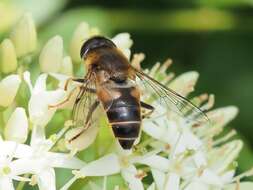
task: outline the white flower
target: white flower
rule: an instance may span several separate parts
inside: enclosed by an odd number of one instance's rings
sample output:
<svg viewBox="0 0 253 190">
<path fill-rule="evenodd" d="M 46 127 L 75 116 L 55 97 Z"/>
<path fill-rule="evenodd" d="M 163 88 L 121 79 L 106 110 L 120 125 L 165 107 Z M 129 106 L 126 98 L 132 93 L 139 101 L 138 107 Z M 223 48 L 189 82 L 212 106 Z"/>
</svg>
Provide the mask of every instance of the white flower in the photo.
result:
<svg viewBox="0 0 253 190">
<path fill-rule="evenodd" d="M 13 75 L 15 74 L 5 77 L 0 83 L 0 105 L 6 107 L 12 104 L 12 102 L 13 102 L 20 85 L 21 81 L 20 77 L 17 75 Z"/>
<path fill-rule="evenodd" d="M 107 155 L 89 163 L 83 167 L 78 171 L 76 171 L 74 172 L 75 176 L 67 183 L 60 189 L 62 190 L 67 190 L 72 184 L 76 179 L 84 177 L 93 176 L 104 176 L 116 174 L 120 172 L 120 164 L 116 155 L 114 154 L 111 154 Z"/>
<path fill-rule="evenodd" d="M 103 182 L 103 186 L 101 187 L 95 183 L 91 181 L 89 183 L 90 189 L 93 190 L 107 190 L 107 178 L 105 175 Z M 119 186 L 115 186 L 114 189 L 115 190 L 119 190 Z"/>
<path fill-rule="evenodd" d="M 61 101 L 64 96 L 65 95 L 64 90 L 60 89 L 48 91 L 46 88 L 46 84 L 47 74 L 41 74 L 36 81 L 34 87 L 32 86 L 30 78 L 30 73 L 25 71 L 24 75 L 24 79 L 28 85 L 31 93 L 31 96 L 28 105 L 29 117 L 31 122 L 35 125 L 42 126 L 42 127 L 47 125 L 46 124 L 50 121 L 54 114 L 56 110 L 56 108 L 50 108 L 49 110 L 49 105 L 51 105 L 55 104 L 60 101 Z"/>
<path fill-rule="evenodd" d="M 12 159 L 17 157 L 15 156 L 20 156 L 25 153 L 23 151 L 28 147 L 25 145 L 19 145 L 18 143 L 10 141 L 0 141 L 0 150 L 1 148 L 0 157 L 0 189 L 3 189 L 14 190 L 13 180 L 22 181 L 30 181 L 30 179 L 22 177 L 20 175 L 31 172 L 30 171 L 28 165 L 30 163 L 26 163 L 24 161 L 21 165 L 17 164 L 18 160 L 14 160 Z"/>
<path fill-rule="evenodd" d="M 54 168 L 62 168 L 75 169 L 79 169 L 83 167 L 85 163 L 74 157 L 72 157 L 68 154 L 62 153 L 58 153 L 50 152 L 55 143 L 62 135 L 67 130 L 68 126 L 65 126 L 57 135 L 56 133 L 56 137 L 53 142 L 51 139 L 45 139 L 45 128 L 38 126 L 34 126 L 32 133 L 30 145 L 27 150 L 23 150 L 24 155 L 20 158 L 18 163 L 23 164 L 23 162 L 29 163 L 30 173 L 34 174 L 38 180 L 37 182 L 39 186 L 40 190 L 55 190 L 55 173 Z"/>
<path fill-rule="evenodd" d="M 39 61 L 40 67 L 42 72 L 59 72 L 61 68 L 61 66 L 63 59 L 63 41 L 62 37 L 57 35 L 49 40 L 43 48 L 41 52 L 39 57 Z"/>
<path fill-rule="evenodd" d="M 25 142 L 28 136 L 28 121 L 24 108 L 19 108 L 21 107 L 15 109 L 15 110 L 10 117 L 5 127 L 5 139 L 7 140 L 11 140 L 16 142 L 23 143 Z"/>
<path fill-rule="evenodd" d="M 61 190 L 67 189 L 77 178 L 89 176 L 106 176 L 114 174 L 121 173 L 122 178 L 129 184 L 129 189 L 134 190 L 138 189 L 139 190 L 144 190 L 143 183 L 142 185 L 141 179 L 145 176 L 145 172 L 137 170 L 135 164 L 143 164 L 148 166 L 162 171 L 166 171 L 169 163 L 167 159 L 157 155 L 155 155 L 158 151 L 151 152 L 146 154 L 142 156 L 135 155 L 130 152 L 126 152 L 122 150 L 118 154 L 112 153 L 105 156 L 93 162 L 89 163 L 80 170 L 75 173 L 75 177 L 68 182 Z"/>
</svg>

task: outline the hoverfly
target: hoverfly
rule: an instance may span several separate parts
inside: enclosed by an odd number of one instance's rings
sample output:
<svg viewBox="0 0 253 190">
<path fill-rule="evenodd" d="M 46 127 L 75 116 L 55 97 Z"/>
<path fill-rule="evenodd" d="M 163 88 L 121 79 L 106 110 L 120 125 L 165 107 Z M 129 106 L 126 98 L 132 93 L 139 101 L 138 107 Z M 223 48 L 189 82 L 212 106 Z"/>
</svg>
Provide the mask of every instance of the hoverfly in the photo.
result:
<svg viewBox="0 0 253 190">
<path fill-rule="evenodd" d="M 150 114 L 154 110 L 153 106 L 141 101 L 141 94 L 139 89 L 139 85 L 136 81 L 140 81 L 143 85 L 150 90 L 153 90 L 152 94 L 157 99 L 159 98 L 162 105 L 168 109 L 178 113 L 183 116 L 189 110 L 202 120 L 208 121 L 208 118 L 204 112 L 192 103 L 180 95 L 131 65 L 128 60 L 112 41 L 102 36 L 96 36 L 87 40 L 81 47 L 80 55 L 86 64 L 87 72 L 86 77 L 79 79 L 69 79 L 82 84 L 73 108 L 73 120 L 84 127 L 83 131 L 92 125 L 92 118 L 96 109 L 101 105 L 106 114 L 113 131 L 114 135 L 123 149 L 131 149 L 135 141 L 139 136 L 142 120 L 145 117 L 140 110 L 145 109 L 150 110 Z M 77 138 L 80 134 L 73 138 L 73 139 Z"/>
</svg>

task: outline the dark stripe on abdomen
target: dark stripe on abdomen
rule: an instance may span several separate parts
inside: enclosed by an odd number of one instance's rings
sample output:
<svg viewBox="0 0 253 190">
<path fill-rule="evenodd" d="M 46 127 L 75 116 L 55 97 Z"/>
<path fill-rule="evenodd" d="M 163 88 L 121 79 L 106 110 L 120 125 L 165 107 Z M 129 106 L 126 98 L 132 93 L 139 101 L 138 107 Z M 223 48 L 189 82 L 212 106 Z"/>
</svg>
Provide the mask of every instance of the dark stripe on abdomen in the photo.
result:
<svg viewBox="0 0 253 190">
<path fill-rule="evenodd" d="M 120 138 L 137 138 L 139 134 L 140 126 L 140 122 L 135 122 L 137 123 L 131 122 L 123 122 L 121 123 L 115 123 L 111 124 L 112 126 L 113 131 L 115 135 L 115 137 Z"/>
<path fill-rule="evenodd" d="M 115 107 L 108 110 L 107 113 L 108 118 L 111 123 L 117 122 L 132 121 L 140 121 L 141 116 L 140 115 L 140 110 L 138 106 L 126 106 L 124 107 Z"/>
</svg>

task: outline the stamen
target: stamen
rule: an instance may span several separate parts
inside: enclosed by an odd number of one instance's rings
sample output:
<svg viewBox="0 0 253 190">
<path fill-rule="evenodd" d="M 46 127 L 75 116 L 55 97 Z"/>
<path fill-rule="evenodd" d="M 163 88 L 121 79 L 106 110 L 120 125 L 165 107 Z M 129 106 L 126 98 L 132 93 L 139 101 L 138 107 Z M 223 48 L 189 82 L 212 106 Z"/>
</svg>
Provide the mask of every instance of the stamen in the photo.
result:
<svg viewBox="0 0 253 190">
<path fill-rule="evenodd" d="M 32 175 L 29 185 L 34 186 L 37 184 L 38 180 L 36 175 Z"/>
<path fill-rule="evenodd" d="M 234 130 L 232 130 L 227 134 L 223 137 L 219 139 L 217 139 L 217 140 L 213 142 L 213 146 L 217 146 L 219 144 L 223 143 L 227 141 L 235 135 L 236 135 L 236 130 L 232 129 Z"/>
<path fill-rule="evenodd" d="M 235 177 L 234 177 L 232 181 L 234 182 L 239 181 L 243 178 L 245 177 L 249 177 L 253 176 L 253 168 L 251 168 L 251 169 Z"/>
<path fill-rule="evenodd" d="M 53 148 L 53 147 L 60 139 L 67 131 L 72 125 L 73 127 L 73 123 L 72 120 L 67 120 L 69 121 L 66 121 L 63 128 L 56 134 L 51 135 L 49 139 L 53 142 L 52 143 L 50 147 L 49 146 L 49 150 Z"/>
<path fill-rule="evenodd" d="M 168 58 L 162 65 L 160 68 L 160 72 L 162 73 L 166 73 L 167 69 L 171 66 L 173 62 L 171 58 Z"/>
</svg>

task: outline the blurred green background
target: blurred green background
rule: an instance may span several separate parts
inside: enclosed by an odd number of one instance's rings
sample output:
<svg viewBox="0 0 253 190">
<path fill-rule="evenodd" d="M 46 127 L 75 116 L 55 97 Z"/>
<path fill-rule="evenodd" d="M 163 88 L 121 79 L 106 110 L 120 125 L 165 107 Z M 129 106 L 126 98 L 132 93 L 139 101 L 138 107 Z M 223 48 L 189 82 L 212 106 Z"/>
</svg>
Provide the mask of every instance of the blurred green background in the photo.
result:
<svg viewBox="0 0 253 190">
<path fill-rule="evenodd" d="M 63 36 L 66 50 L 68 49 L 71 36 L 76 26 L 82 21 L 87 21 L 90 25 L 99 27 L 105 35 L 112 36 L 119 32 L 129 32 L 134 40 L 132 52 L 144 52 L 147 56 L 142 66 L 150 67 L 157 61 L 163 62 L 168 57 L 172 58 L 174 62 L 172 70 L 177 74 L 191 70 L 195 70 L 200 72 L 200 78 L 195 94 L 206 92 L 216 94 L 216 103 L 215 107 L 219 107 L 229 105 L 235 105 L 239 107 L 240 111 L 239 115 L 230 125 L 238 130 L 240 137 L 244 139 L 245 143 L 245 147 L 239 160 L 240 170 L 244 171 L 253 166 L 253 114 L 252 116 L 253 105 L 253 0 L 190 0 L 186 1 L 180 0 L 131 0 L 127 1 L 109 0 L 104 1 L 100 0 L 45 0 L 41 1 L 37 0 L 0 0 L 0 40 L 7 36 L 12 27 L 23 12 L 31 11 L 37 23 L 40 42 L 40 47 L 47 40 L 54 35 L 59 34 Z"/>
</svg>

